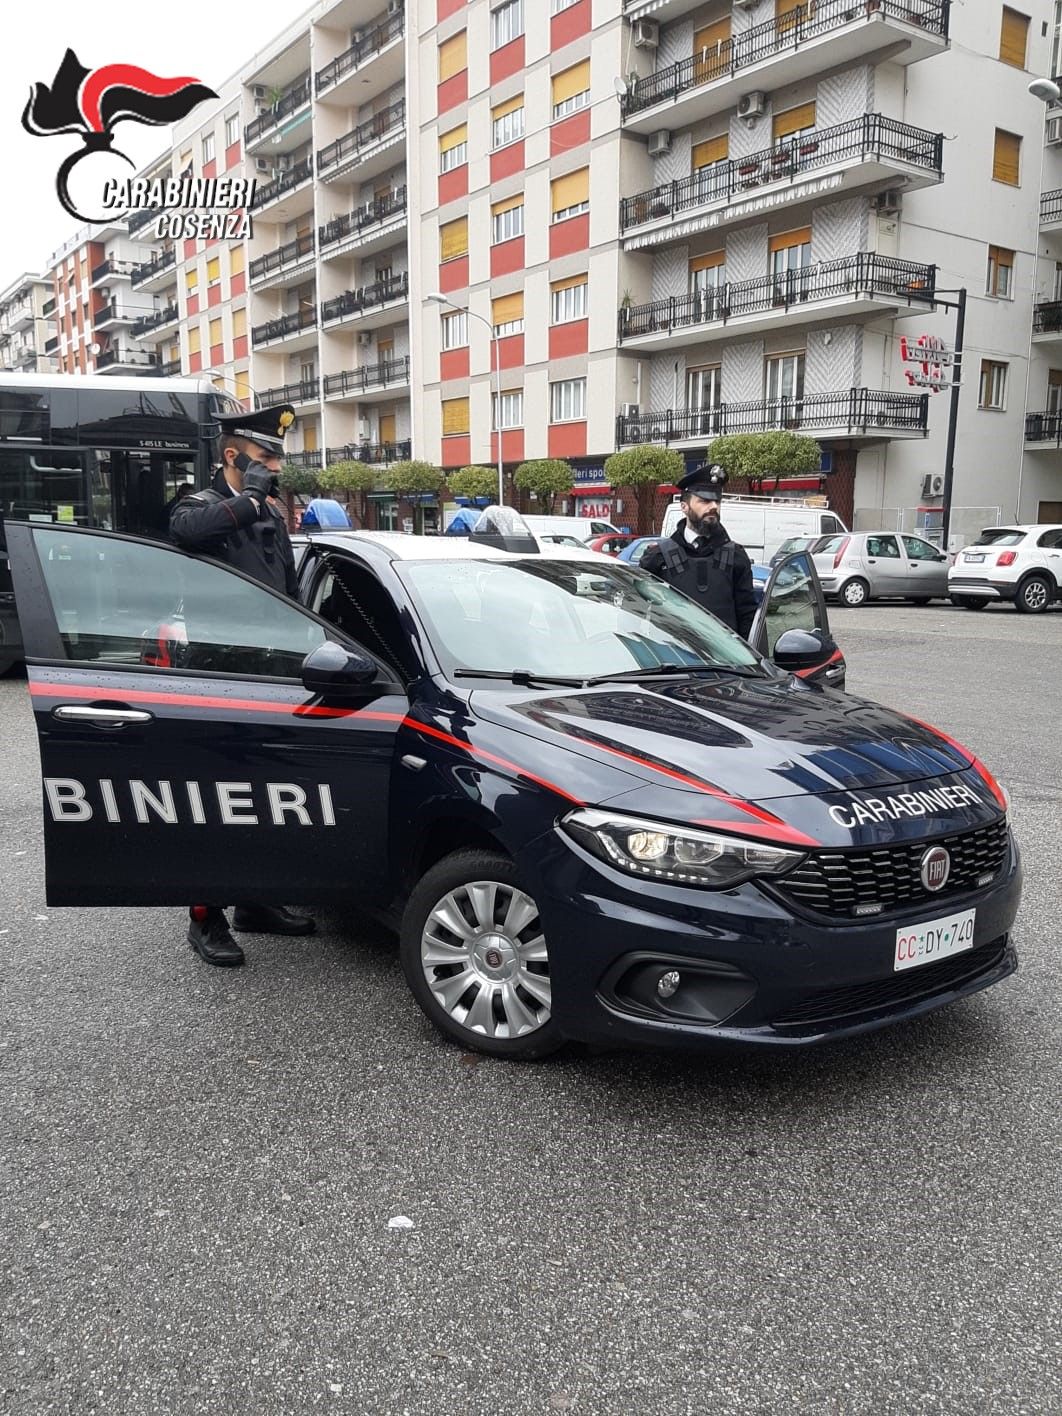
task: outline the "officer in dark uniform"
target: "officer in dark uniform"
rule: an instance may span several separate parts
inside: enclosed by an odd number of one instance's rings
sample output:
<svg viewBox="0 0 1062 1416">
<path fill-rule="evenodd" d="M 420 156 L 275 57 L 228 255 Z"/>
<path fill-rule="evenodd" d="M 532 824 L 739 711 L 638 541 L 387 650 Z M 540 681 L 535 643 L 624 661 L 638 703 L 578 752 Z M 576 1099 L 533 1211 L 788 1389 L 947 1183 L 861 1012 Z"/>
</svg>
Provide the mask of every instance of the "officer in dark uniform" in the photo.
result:
<svg viewBox="0 0 1062 1416">
<path fill-rule="evenodd" d="M 640 565 L 691 598 L 744 637 L 748 636 L 756 610 L 750 559 L 743 547 L 731 541 L 720 520 L 720 504 L 727 473 L 719 465 L 705 464 L 686 475 L 677 483 L 685 519 L 671 536 L 645 554 Z"/>
<path fill-rule="evenodd" d="M 295 598 L 298 590 L 293 551 L 284 521 L 273 499 L 277 493 L 285 433 L 296 421 L 291 405 L 280 405 L 248 413 L 220 416 L 219 458 L 221 464 L 211 487 L 178 500 L 171 510 L 170 536 L 177 546 L 224 562 L 268 586 Z M 197 905 L 190 908 L 189 942 L 206 962 L 220 966 L 243 965 L 244 953 L 232 936 L 223 906 Z M 302 935 L 314 932 L 314 920 L 280 907 L 240 905 L 234 908 L 233 929 L 245 932 Z"/>
</svg>

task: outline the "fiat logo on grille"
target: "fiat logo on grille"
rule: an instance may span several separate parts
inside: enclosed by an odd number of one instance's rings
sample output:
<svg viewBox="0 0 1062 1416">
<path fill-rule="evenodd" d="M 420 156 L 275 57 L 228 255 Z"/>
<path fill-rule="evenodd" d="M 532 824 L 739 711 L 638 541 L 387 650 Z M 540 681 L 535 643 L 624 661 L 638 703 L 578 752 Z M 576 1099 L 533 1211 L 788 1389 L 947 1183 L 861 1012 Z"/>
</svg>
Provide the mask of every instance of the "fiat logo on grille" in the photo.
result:
<svg viewBox="0 0 1062 1416">
<path fill-rule="evenodd" d="M 951 858 L 949 852 L 941 846 L 929 848 L 922 856 L 920 867 L 920 873 L 922 884 L 927 891 L 938 892 L 943 889 L 949 877 L 951 868 Z"/>
</svg>

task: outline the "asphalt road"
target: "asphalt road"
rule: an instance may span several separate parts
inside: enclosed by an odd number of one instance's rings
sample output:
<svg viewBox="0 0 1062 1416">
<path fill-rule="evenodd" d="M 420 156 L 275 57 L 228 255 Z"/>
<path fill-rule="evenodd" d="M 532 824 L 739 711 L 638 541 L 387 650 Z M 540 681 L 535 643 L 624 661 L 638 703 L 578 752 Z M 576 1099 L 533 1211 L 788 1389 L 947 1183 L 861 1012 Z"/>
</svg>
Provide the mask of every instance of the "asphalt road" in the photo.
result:
<svg viewBox="0 0 1062 1416">
<path fill-rule="evenodd" d="M 873 607 L 834 616 L 850 665 L 850 689 L 931 719 L 976 749 L 1008 785 L 1027 867 L 1017 977 L 943 1013 L 867 1040 L 796 1056 L 600 1054 L 519 1068 L 462 1054 L 432 1033 L 406 993 L 387 934 L 354 918 L 329 920 L 312 940 L 253 939 L 245 971 L 210 971 L 189 952 L 178 911 L 48 911 L 44 902 L 36 749 L 23 680 L 0 682 L 0 953 L 4 1018 L 0 1043 L 0 1411 L 245 1416 L 306 1413 L 758 1413 L 1045 1413 L 1061 1411 L 1059 996 L 1062 956 L 1058 877 L 1062 826 L 1062 615 Z"/>
</svg>

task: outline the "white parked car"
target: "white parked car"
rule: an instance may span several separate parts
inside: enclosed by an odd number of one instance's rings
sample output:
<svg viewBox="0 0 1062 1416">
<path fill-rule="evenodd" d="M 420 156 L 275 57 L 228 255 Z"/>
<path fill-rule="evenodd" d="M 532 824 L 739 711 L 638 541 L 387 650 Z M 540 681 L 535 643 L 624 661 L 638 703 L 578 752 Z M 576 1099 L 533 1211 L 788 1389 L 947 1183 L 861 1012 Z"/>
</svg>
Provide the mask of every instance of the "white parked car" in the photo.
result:
<svg viewBox="0 0 1062 1416">
<path fill-rule="evenodd" d="M 959 551 L 949 572 L 948 589 L 952 602 L 973 609 L 983 609 L 995 601 L 1011 601 L 1020 612 L 1041 613 L 1053 602 L 1062 598 L 1062 524 L 1039 524 L 986 528 L 976 542 Z"/>
</svg>

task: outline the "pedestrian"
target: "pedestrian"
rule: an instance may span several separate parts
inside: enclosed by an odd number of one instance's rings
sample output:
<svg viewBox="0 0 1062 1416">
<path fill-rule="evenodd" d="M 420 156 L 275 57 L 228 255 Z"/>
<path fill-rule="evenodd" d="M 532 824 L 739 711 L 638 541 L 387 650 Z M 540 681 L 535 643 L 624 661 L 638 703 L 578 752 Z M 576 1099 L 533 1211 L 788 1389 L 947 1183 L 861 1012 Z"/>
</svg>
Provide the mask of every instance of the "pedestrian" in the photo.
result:
<svg viewBox="0 0 1062 1416">
<path fill-rule="evenodd" d="M 183 497 L 173 506 L 169 533 L 176 546 L 222 561 L 275 590 L 297 599 L 298 585 L 291 542 L 276 500 L 286 430 L 294 424 L 295 414 L 290 405 L 279 405 L 247 413 L 219 416 L 218 469 L 210 488 Z M 205 962 L 218 966 L 236 967 L 246 962 L 242 948 L 232 936 L 223 904 L 192 905 L 187 940 Z M 303 935 L 314 932 L 314 920 L 281 907 L 245 904 L 234 907 L 232 927 L 239 932 Z"/>
<path fill-rule="evenodd" d="M 746 639 L 756 612 L 751 563 L 744 548 L 730 540 L 721 520 L 722 489 L 728 476 L 724 469 L 716 464 L 703 464 L 677 482 L 684 519 L 671 536 L 649 550 L 642 559 L 640 566 L 687 595 Z"/>
</svg>

